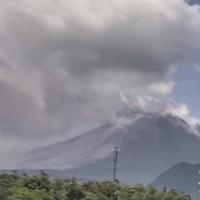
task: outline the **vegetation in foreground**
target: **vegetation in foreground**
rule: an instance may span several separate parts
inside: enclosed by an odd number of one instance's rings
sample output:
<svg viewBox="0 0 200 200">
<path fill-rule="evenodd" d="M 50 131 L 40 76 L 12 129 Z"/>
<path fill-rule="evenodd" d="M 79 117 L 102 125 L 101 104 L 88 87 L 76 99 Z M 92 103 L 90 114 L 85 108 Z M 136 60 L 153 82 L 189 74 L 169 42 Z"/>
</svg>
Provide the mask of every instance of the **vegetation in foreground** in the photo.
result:
<svg viewBox="0 0 200 200">
<path fill-rule="evenodd" d="M 118 183 L 110 182 L 90 182 L 78 183 L 75 179 L 61 180 L 63 179 L 51 180 L 49 179 L 48 175 L 42 171 L 39 175 L 30 177 L 26 174 L 20 175 L 16 172 L 10 175 L 6 174 L 0 174 L 0 200 L 190 200 L 189 196 L 175 190 L 168 190 L 158 191 L 151 187 L 146 188 L 141 185 L 137 185 L 130 187 L 126 186 L 122 186 Z"/>
</svg>

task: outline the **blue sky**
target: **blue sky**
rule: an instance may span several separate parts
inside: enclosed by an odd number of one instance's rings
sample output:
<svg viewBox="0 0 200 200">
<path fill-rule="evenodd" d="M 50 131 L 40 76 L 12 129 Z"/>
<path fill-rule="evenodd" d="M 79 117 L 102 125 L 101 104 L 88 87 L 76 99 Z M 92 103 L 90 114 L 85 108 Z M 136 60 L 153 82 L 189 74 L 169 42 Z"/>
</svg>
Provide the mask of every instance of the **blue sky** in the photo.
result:
<svg viewBox="0 0 200 200">
<path fill-rule="evenodd" d="M 191 4 L 200 4 L 200 0 L 191 0 L 190 3 Z"/>
<path fill-rule="evenodd" d="M 176 84 L 173 92 L 172 93 L 171 97 L 177 101 L 178 102 L 185 103 L 189 108 L 192 113 L 197 116 L 200 117 L 200 72 L 193 68 L 185 68 L 178 71 L 175 76 L 175 80 Z"/>
<path fill-rule="evenodd" d="M 179 70 L 177 74 L 176 72 L 175 79 L 176 85 L 171 95 L 171 97 L 177 101 L 178 102 L 185 103 L 188 107 L 190 109 L 191 113 L 198 117 L 200 117 L 200 69 L 199 71 L 193 67 L 188 66 L 184 68 Z M 191 0 L 190 3 L 191 5 L 200 4 L 200 0 Z M 196 55 L 195 53 L 195 57 L 198 57 L 197 53 Z"/>
<path fill-rule="evenodd" d="M 176 86 L 171 96 L 171 97 L 179 102 L 185 103 L 189 108 L 192 114 L 196 115 L 196 116 L 200 117 L 200 71 L 197 70 L 193 67 L 187 67 L 182 69 L 175 75 Z M 200 0 L 191 0 L 190 3 L 191 5 L 200 4 Z M 198 57 L 198 55 L 194 55 L 197 57 Z"/>
</svg>

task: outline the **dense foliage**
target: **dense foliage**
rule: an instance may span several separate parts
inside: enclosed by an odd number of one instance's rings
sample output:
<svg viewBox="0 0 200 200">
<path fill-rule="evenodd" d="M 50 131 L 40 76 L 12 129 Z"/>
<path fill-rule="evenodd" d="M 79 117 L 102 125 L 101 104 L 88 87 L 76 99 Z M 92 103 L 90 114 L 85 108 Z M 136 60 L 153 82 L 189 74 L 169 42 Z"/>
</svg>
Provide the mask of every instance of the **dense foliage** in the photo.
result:
<svg viewBox="0 0 200 200">
<path fill-rule="evenodd" d="M 49 179 L 48 175 L 41 171 L 39 175 L 30 177 L 26 174 L 20 175 L 16 172 L 10 175 L 6 174 L 0 174 L 0 200 L 188 200 L 191 198 L 189 196 L 175 190 L 171 190 L 167 191 L 165 188 L 163 191 L 158 191 L 151 187 L 146 188 L 141 185 L 136 185 L 132 187 L 125 186 L 121 187 L 119 183 L 115 182 L 90 182 L 78 183 L 75 179 L 61 180 L 63 179 L 51 180 Z"/>
</svg>

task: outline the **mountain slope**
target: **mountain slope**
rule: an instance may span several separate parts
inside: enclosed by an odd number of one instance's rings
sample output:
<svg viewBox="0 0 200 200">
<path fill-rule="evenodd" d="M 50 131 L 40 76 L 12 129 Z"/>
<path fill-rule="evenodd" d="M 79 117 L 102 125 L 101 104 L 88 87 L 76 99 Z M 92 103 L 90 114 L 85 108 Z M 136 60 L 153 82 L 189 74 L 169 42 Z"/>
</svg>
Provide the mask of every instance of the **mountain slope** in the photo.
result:
<svg viewBox="0 0 200 200">
<path fill-rule="evenodd" d="M 172 188 L 170 189 L 175 188 L 189 194 L 194 197 L 198 196 L 197 195 L 198 187 L 198 183 L 200 179 L 200 175 L 198 172 L 200 169 L 200 164 L 191 164 L 183 162 L 181 162 L 172 167 L 168 170 L 163 173 L 150 184 L 151 185 L 159 189 L 162 189 L 163 187 Z"/>
<path fill-rule="evenodd" d="M 164 116 L 155 114 L 135 114 L 128 123 L 120 124 L 106 124 L 98 128 L 70 140 L 39 149 L 29 154 L 30 158 L 22 168 L 61 169 L 65 170 L 65 173 L 71 176 L 76 176 L 91 179 L 107 179 L 112 177 L 112 150 L 115 145 L 120 145 L 120 153 L 118 171 L 118 176 L 121 181 L 128 183 L 134 183 L 138 182 L 146 184 L 150 182 L 162 172 L 178 162 L 186 161 L 188 162 L 195 163 L 200 162 L 200 158 L 198 156 L 200 153 L 200 140 L 192 131 L 191 127 L 182 119 L 169 115 Z"/>
</svg>

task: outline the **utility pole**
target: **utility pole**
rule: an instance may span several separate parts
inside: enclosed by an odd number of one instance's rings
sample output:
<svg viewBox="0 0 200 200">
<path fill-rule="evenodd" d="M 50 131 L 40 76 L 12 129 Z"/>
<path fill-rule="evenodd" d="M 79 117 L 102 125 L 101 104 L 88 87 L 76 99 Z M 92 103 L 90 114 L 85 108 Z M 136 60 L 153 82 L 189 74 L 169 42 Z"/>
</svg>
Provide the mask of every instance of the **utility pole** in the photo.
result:
<svg viewBox="0 0 200 200">
<path fill-rule="evenodd" d="M 119 150 L 118 146 L 116 146 L 113 151 L 114 155 L 113 162 L 114 162 L 113 171 L 113 181 L 114 183 L 117 179 L 116 180 L 117 170 L 118 158 L 119 154 Z"/>
</svg>

